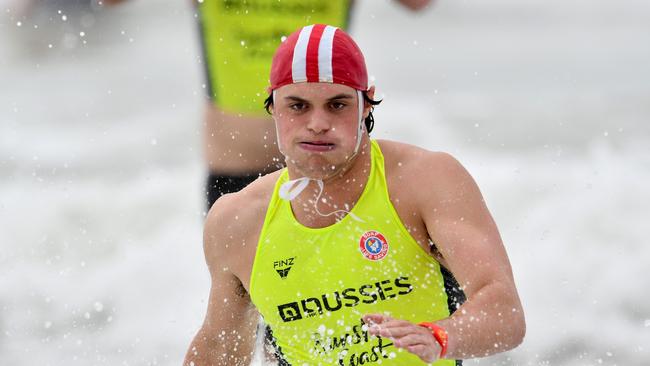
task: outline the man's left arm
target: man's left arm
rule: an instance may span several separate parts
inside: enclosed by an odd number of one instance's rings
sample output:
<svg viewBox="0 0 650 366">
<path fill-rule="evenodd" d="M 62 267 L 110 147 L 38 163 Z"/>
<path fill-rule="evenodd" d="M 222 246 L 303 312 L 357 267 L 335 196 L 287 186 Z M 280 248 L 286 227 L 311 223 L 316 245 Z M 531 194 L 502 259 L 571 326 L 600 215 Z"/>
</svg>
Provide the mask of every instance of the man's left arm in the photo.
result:
<svg viewBox="0 0 650 366">
<path fill-rule="evenodd" d="M 429 235 L 450 270 L 466 294 L 467 300 L 451 317 L 434 322 L 446 331 L 448 338 L 445 358 L 460 359 L 482 357 L 512 349 L 522 342 L 525 332 L 525 323 L 523 311 L 516 288 L 509 260 L 495 223 L 473 178 L 453 157 L 443 153 L 435 153 L 420 166 L 432 165 L 436 167 L 426 172 L 432 176 L 422 181 L 437 182 L 430 192 L 424 192 L 420 210 Z M 391 338 L 397 346 L 408 350 L 429 363 L 437 359 L 440 349 L 430 330 L 405 321 L 384 318 L 380 315 L 369 315 L 366 320 L 375 323 L 382 323 L 377 327 L 371 327 L 371 333 Z"/>
</svg>

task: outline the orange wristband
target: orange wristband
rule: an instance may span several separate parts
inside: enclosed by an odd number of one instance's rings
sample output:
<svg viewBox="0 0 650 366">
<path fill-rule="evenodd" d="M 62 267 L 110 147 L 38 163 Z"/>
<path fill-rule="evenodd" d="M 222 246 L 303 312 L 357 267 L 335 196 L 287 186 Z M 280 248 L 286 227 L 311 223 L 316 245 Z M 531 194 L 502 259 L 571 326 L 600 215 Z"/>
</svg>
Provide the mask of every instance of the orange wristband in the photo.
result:
<svg viewBox="0 0 650 366">
<path fill-rule="evenodd" d="M 443 358 L 447 351 L 448 340 L 448 336 L 447 332 L 443 328 L 439 326 L 434 323 L 426 322 L 422 322 L 418 324 L 418 325 L 429 329 L 434 337 L 441 347 L 441 352 L 440 350 L 439 358 Z"/>
</svg>

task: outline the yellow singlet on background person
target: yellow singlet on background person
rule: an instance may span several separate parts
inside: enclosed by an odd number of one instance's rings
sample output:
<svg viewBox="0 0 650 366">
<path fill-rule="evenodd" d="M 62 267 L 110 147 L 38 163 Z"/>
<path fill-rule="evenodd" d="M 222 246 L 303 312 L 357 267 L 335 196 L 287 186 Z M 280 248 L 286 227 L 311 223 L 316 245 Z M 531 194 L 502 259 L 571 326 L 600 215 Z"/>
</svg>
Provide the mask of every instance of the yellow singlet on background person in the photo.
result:
<svg viewBox="0 0 650 366">
<path fill-rule="evenodd" d="M 208 81 L 208 93 L 218 107 L 230 113 L 255 114 L 264 114 L 263 102 L 267 95 L 266 88 L 269 84 L 268 80 L 272 56 L 283 37 L 287 36 L 300 27 L 315 23 L 328 24 L 346 29 L 351 1 L 349 0 L 205 0 L 197 6 Z"/>
</svg>

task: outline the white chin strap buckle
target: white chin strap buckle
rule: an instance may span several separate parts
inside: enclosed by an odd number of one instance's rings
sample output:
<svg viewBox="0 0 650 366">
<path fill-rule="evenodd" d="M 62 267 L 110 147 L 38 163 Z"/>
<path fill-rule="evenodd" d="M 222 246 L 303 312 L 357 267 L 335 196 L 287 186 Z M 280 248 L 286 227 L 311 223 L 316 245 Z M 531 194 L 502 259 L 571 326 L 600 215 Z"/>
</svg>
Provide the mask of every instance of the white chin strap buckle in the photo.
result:
<svg viewBox="0 0 650 366">
<path fill-rule="evenodd" d="M 294 180 L 290 180 L 282 184 L 279 189 L 278 193 L 281 199 L 289 201 L 294 199 L 305 190 L 311 180 L 315 181 L 319 187 L 319 192 L 314 203 L 314 208 L 317 214 L 324 217 L 330 216 L 339 213 L 349 214 L 353 219 L 359 222 L 365 222 L 349 210 L 336 210 L 326 214 L 322 213 L 318 208 L 318 202 L 319 202 L 324 189 L 324 182 L 320 179 L 312 179 L 307 177 L 303 177 Z"/>
<path fill-rule="evenodd" d="M 308 185 L 310 178 L 304 177 L 293 180 L 289 180 L 280 186 L 278 194 L 282 199 L 290 201 L 296 198 Z"/>
</svg>

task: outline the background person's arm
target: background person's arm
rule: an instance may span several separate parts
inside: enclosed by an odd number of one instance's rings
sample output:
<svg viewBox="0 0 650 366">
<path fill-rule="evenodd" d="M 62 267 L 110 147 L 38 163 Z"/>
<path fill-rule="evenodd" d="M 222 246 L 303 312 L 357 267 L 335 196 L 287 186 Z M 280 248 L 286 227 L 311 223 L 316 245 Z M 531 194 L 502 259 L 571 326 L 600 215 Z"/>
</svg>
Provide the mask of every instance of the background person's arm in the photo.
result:
<svg viewBox="0 0 650 366">
<path fill-rule="evenodd" d="M 415 11 L 416 10 L 420 10 L 424 8 L 430 4 L 432 0 L 398 0 L 401 4 L 410 9 Z"/>
<path fill-rule="evenodd" d="M 204 250 L 212 281 L 206 317 L 202 326 L 193 340 L 186 355 L 184 365 L 204 366 L 249 365 L 254 351 L 254 343 L 256 328 L 258 321 L 258 314 L 252 305 L 248 294 L 237 277 L 232 273 L 228 260 L 231 256 L 222 228 L 226 226 L 224 222 L 225 216 L 222 209 L 227 200 L 219 199 L 209 213 L 204 232 Z"/>
</svg>

